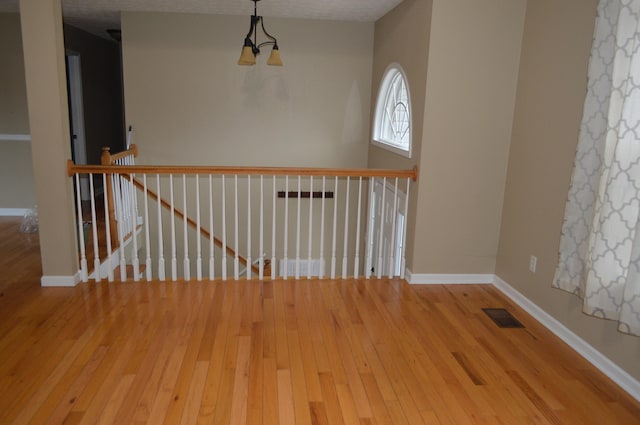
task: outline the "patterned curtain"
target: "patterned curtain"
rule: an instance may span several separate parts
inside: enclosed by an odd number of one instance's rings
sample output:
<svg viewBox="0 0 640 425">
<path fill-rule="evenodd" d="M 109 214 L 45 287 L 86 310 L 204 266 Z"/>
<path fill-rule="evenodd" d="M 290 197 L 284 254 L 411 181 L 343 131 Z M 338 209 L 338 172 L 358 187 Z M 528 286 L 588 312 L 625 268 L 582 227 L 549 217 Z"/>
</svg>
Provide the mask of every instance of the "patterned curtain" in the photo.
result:
<svg viewBox="0 0 640 425">
<path fill-rule="evenodd" d="M 588 75 L 588 86 L 573 173 L 566 207 L 559 252 L 559 262 L 552 286 L 576 294 L 584 300 L 583 311 L 595 316 L 618 321 L 620 331 L 640 336 L 640 0 L 600 0 Z"/>
</svg>

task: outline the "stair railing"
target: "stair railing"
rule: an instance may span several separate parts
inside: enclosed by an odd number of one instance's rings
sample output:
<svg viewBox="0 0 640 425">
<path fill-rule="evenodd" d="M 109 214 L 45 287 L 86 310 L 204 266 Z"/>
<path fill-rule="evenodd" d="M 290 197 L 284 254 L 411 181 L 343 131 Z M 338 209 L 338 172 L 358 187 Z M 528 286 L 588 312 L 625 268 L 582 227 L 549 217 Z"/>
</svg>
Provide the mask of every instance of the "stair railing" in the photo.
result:
<svg viewBox="0 0 640 425">
<path fill-rule="evenodd" d="M 122 246 L 123 234 L 129 231 L 132 242 L 125 253 L 124 247 L 119 250 L 120 280 L 127 280 L 126 267 L 132 270 L 132 280 L 177 280 L 230 279 L 251 278 L 255 273 L 259 279 L 294 278 L 381 277 L 383 272 L 404 278 L 406 226 L 397 227 L 399 210 L 405 220 L 408 207 L 410 182 L 417 179 L 417 170 L 393 170 L 302 168 L 141 166 L 125 162 L 138 154 L 133 144 L 126 154 L 110 155 L 107 150 L 102 156 L 124 160 L 122 164 L 112 162 L 108 165 L 75 165 L 70 161 L 67 168 L 70 176 L 88 175 L 91 194 L 91 212 L 95 215 L 94 178 L 117 182 L 111 189 L 106 185 L 104 214 L 107 231 L 101 234 L 93 227 L 94 240 L 100 238 L 109 246 Z M 382 192 L 382 200 L 373 220 L 370 214 L 376 185 L 388 188 Z M 83 246 L 81 248 L 80 270 L 83 281 L 90 280 Z M 92 276 L 97 281 L 115 279 L 108 271 L 98 269 Z M 111 261 L 111 252 L 107 248 L 107 256 L 99 261 Z M 131 217 L 131 224 L 124 226 L 125 217 Z M 246 252 L 246 257 L 239 256 L 238 251 Z M 112 228 L 118 229 L 116 240 Z M 79 202 L 79 217 L 83 207 Z"/>
</svg>

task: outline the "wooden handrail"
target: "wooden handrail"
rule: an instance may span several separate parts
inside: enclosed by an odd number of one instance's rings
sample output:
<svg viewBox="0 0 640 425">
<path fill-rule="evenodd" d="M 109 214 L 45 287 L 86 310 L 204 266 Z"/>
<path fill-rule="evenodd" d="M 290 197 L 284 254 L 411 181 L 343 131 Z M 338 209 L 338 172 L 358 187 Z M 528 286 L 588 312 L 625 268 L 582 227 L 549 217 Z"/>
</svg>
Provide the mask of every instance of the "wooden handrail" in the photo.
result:
<svg viewBox="0 0 640 425">
<path fill-rule="evenodd" d="M 155 192 L 147 187 L 146 191 L 149 196 L 161 204 L 164 209 L 171 210 L 171 204 L 160 196 Z M 186 220 L 188 225 L 197 231 L 198 225 L 194 220 L 187 216 L 179 209 L 174 206 L 173 210 L 175 215 L 182 220 Z M 211 236 L 210 231 L 202 226 L 200 226 L 200 234 L 208 240 Z M 133 184 L 140 190 L 144 192 L 144 184 L 133 177 Z M 244 266 L 247 267 L 248 263 L 247 259 L 240 255 L 238 255 L 239 262 Z M 223 243 L 218 238 L 214 236 L 214 242 L 217 247 L 221 249 L 223 248 Z M 228 246 L 226 246 L 226 253 L 234 257 L 236 254 L 235 250 Z M 259 274 L 259 267 L 254 264 L 250 264 L 251 268 L 254 273 Z M 129 180 L 131 180 L 130 175 L 125 175 L 123 176 Z"/>
<path fill-rule="evenodd" d="M 218 166 L 133 166 L 113 165 L 109 166 L 99 165 L 76 165 L 69 159 L 68 168 L 68 175 L 72 176 L 77 173 L 111 174 L 115 173 L 124 174 L 184 174 L 193 175 L 197 174 L 216 175 L 254 175 L 287 176 L 316 176 L 339 177 L 365 177 L 410 178 L 416 182 L 418 174 L 417 166 L 412 169 L 404 170 L 376 169 L 353 169 L 319 168 L 275 167 L 252 167 Z"/>
</svg>

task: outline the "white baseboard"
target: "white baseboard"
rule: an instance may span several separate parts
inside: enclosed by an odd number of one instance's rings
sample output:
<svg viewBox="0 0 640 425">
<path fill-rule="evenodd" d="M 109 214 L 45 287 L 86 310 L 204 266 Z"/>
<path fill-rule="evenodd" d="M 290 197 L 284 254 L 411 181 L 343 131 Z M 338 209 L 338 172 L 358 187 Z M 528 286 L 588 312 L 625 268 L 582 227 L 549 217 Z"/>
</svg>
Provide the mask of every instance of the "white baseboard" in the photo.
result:
<svg viewBox="0 0 640 425">
<path fill-rule="evenodd" d="M 492 284 L 494 281 L 494 274 L 415 274 L 408 270 L 406 271 L 406 279 L 409 284 Z"/>
<path fill-rule="evenodd" d="M 77 285 L 81 280 L 79 271 L 75 275 L 69 276 L 41 276 L 41 287 L 72 287 Z"/>
<path fill-rule="evenodd" d="M 28 208 L 0 208 L 0 216 L 17 216 L 21 217 L 30 209 Z"/>
<path fill-rule="evenodd" d="M 637 400 L 640 401 L 640 382 L 626 372 L 597 350 L 531 301 L 506 282 L 497 276 L 494 276 L 494 286 L 533 317 L 566 343 L 577 352 Z"/>
<path fill-rule="evenodd" d="M 31 141 L 31 135 L 29 134 L 0 134 L 0 141 Z"/>
</svg>

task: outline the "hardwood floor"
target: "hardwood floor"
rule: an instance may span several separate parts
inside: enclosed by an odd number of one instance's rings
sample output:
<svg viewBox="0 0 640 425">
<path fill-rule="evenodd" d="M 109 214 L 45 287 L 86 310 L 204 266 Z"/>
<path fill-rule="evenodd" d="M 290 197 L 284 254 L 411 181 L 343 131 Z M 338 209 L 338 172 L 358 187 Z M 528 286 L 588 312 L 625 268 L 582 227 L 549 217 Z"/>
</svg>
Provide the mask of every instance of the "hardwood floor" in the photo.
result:
<svg viewBox="0 0 640 425">
<path fill-rule="evenodd" d="M 74 288 L 41 288 L 37 237 L 18 233 L 19 221 L 0 218 L 0 424 L 505 424 L 640 424 L 640 405 L 550 333 L 488 285 L 432 286 L 409 286 L 397 280 L 347 281 L 308 281 L 99 284 L 81 284 Z M 484 307 L 506 307 L 527 327 L 520 329 L 499 329 L 480 309 Z"/>
</svg>

